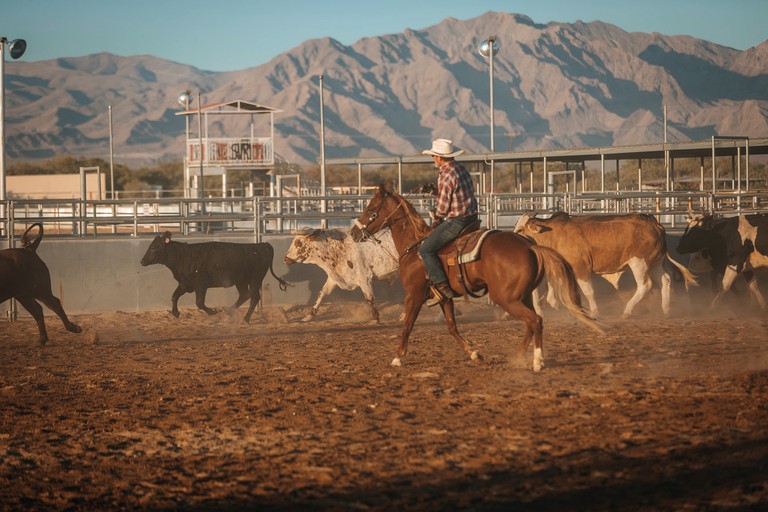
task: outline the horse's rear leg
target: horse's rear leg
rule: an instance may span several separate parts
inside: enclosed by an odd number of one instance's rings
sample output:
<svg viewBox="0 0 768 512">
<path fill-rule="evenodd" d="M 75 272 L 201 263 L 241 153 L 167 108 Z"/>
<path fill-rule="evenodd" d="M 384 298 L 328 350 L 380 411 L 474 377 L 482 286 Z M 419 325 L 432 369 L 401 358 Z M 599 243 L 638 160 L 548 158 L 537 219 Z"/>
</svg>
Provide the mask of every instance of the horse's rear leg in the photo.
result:
<svg viewBox="0 0 768 512">
<path fill-rule="evenodd" d="M 449 332 L 459 343 L 462 349 L 472 360 L 476 360 L 480 359 L 480 356 L 476 350 L 472 350 L 470 343 L 459 334 L 455 319 L 455 315 L 454 304 L 452 300 L 446 302 L 441 304 L 441 308 L 445 317 L 447 326 Z"/>
<path fill-rule="evenodd" d="M 531 305 L 527 305 L 519 301 L 508 303 L 500 304 L 511 317 L 524 322 L 525 326 L 525 332 L 521 343 L 519 353 L 523 358 L 532 337 L 534 341 L 533 371 L 540 371 L 544 365 L 542 333 L 543 331 L 543 322 L 541 317 L 536 313 Z"/>
</svg>

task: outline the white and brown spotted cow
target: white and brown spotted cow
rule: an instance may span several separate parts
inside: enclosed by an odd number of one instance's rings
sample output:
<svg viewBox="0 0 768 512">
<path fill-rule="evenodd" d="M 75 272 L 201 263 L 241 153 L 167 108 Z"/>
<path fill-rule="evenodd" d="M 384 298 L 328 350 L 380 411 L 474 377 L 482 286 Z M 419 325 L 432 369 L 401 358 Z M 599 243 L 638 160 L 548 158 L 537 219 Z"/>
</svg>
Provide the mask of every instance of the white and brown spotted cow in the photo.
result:
<svg viewBox="0 0 768 512">
<path fill-rule="evenodd" d="M 359 243 L 354 241 L 347 230 L 332 229 L 328 230 L 315 229 L 297 233 L 284 258 L 286 264 L 300 263 L 315 264 L 324 270 L 327 275 L 327 279 L 310 311 L 301 321 L 308 321 L 315 317 L 324 298 L 337 287 L 347 290 L 361 289 L 366 300 L 370 306 L 373 320 L 379 322 L 379 313 L 374 301 L 373 280 L 394 281 L 399 274 L 399 268 L 396 249 L 389 230 L 383 231 L 375 237 Z"/>
<path fill-rule="evenodd" d="M 691 254 L 708 259 L 714 273 L 720 281 L 712 306 L 714 306 L 723 293 L 729 290 L 737 276 L 741 275 L 745 280 L 752 295 L 762 309 L 766 309 L 766 302 L 754 277 L 754 269 L 768 267 L 768 214 L 755 214 L 716 219 L 710 214 L 696 214 L 690 213 L 688 226 L 678 245 L 677 250 L 680 254 Z"/>
<path fill-rule="evenodd" d="M 540 219 L 524 213 L 515 227 L 515 232 L 528 237 L 541 245 L 551 247 L 560 253 L 573 268 L 577 281 L 589 304 L 591 314 L 596 317 L 598 312 L 592 284 L 592 274 L 598 274 L 605 278 L 617 288 L 620 275 L 627 270 L 631 271 L 637 284 L 637 289 L 625 306 L 623 316 L 630 316 L 634 308 L 652 287 L 654 281 L 661 282 L 662 311 L 668 315 L 670 308 L 671 276 L 674 265 L 682 274 L 686 288 L 697 282 L 690 271 L 670 257 L 667 251 L 665 229 L 653 216 L 642 214 L 583 216 L 572 216 L 559 212 L 548 219 Z"/>
</svg>

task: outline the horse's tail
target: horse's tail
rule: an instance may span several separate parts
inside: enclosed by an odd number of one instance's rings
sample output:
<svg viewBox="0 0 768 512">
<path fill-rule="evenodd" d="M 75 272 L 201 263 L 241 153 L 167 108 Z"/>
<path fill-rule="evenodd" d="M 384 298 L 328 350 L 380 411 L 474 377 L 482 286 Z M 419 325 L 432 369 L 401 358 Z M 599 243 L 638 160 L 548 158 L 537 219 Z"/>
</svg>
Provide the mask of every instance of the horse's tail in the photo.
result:
<svg viewBox="0 0 768 512">
<path fill-rule="evenodd" d="M 671 257 L 667 251 L 666 258 L 681 274 L 683 278 L 684 284 L 687 291 L 690 286 L 698 286 L 698 282 L 694 275 L 689 271 L 689 269 L 678 262 Z M 662 262 L 665 266 L 668 265 L 667 261 Z"/>
<path fill-rule="evenodd" d="M 554 291 L 557 298 L 575 318 L 599 333 L 604 334 L 604 330 L 584 309 L 581 304 L 578 285 L 572 269 L 566 260 L 557 252 L 551 248 L 533 244 L 530 249 L 536 255 L 540 267 L 546 276 L 549 285 Z"/>
</svg>

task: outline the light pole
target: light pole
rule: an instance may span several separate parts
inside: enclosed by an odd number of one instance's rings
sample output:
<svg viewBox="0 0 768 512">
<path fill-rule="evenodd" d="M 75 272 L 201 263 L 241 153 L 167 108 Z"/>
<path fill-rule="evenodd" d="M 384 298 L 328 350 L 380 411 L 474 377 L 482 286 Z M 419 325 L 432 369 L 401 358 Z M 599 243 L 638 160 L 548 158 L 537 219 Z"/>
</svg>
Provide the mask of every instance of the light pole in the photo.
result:
<svg viewBox="0 0 768 512">
<path fill-rule="evenodd" d="M 481 56 L 489 59 L 490 107 L 490 130 L 491 174 L 490 191 L 493 192 L 494 186 L 494 168 L 495 136 L 494 105 L 493 66 L 494 60 L 494 56 L 498 53 L 499 47 L 496 36 L 490 36 L 479 45 L 478 50 Z"/>
<path fill-rule="evenodd" d="M 204 146 L 202 126 L 202 102 L 201 93 L 198 91 L 198 104 L 197 108 L 198 120 L 198 132 L 200 144 L 200 148 L 199 183 L 199 195 L 201 199 L 201 211 L 204 216 L 206 212 L 204 192 L 204 163 L 203 159 L 205 154 L 204 150 Z"/>
<path fill-rule="evenodd" d="M 324 114 L 324 98 L 323 75 L 319 75 L 319 88 L 320 110 L 320 127 L 321 177 L 321 213 L 323 213 L 323 217 L 321 221 L 321 227 L 325 230 L 327 221 L 324 214 L 327 212 L 326 189 L 326 177 L 325 154 L 325 137 Z"/>
<path fill-rule="evenodd" d="M 5 217 L 5 208 L 4 201 L 6 201 L 6 178 L 5 155 L 5 96 L 4 73 L 5 45 L 8 44 L 10 56 L 14 59 L 20 58 L 24 53 L 26 49 L 26 41 L 22 39 L 17 39 L 9 42 L 5 36 L 0 36 L 0 202 L 4 202 L 0 207 L 0 217 Z"/>
<path fill-rule="evenodd" d="M 188 167 L 189 123 L 189 116 L 187 112 L 192 98 L 190 90 L 185 90 L 184 92 L 180 93 L 177 100 L 179 104 L 185 108 L 185 140 L 183 164 L 184 194 L 185 199 L 190 197 L 189 190 L 189 171 Z"/>
<path fill-rule="evenodd" d="M 110 181 L 111 195 L 110 197 L 113 201 L 115 198 L 114 171 L 113 160 L 113 134 L 112 111 L 112 107 L 110 104 L 108 110 L 109 134 L 109 148 L 110 170 Z"/>
</svg>

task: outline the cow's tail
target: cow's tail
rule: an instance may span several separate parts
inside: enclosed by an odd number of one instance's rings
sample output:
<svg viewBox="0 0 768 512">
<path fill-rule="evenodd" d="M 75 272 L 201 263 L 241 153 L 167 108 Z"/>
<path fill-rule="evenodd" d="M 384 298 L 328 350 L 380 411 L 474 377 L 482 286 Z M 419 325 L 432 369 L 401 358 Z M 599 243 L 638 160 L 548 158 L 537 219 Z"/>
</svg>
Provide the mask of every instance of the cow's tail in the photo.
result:
<svg viewBox="0 0 768 512">
<path fill-rule="evenodd" d="M 293 284 L 288 282 L 277 276 L 274 272 L 272 268 L 272 264 L 270 264 L 270 271 L 273 277 L 278 281 L 280 289 L 283 291 L 287 291 L 287 287 L 290 286 L 294 286 Z"/>
<path fill-rule="evenodd" d="M 287 291 L 287 286 L 294 286 L 275 274 L 273 269 L 274 251 L 274 247 L 270 244 L 266 242 L 261 243 L 256 245 L 262 248 L 257 250 L 257 254 L 262 254 L 262 249 L 266 251 L 268 257 L 269 265 L 269 269 L 272 276 L 278 281 L 280 289 L 283 291 Z"/>
<path fill-rule="evenodd" d="M 601 334 L 605 334 L 604 330 L 586 311 L 581 304 L 579 288 L 572 268 L 562 256 L 552 248 L 536 245 L 532 245 L 530 249 L 536 256 L 540 267 L 546 276 L 548 284 L 554 291 L 557 298 L 576 319 Z"/>
<path fill-rule="evenodd" d="M 42 223 L 34 223 L 25 230 L 20 239 L 24 249 L 31 250 L 29 251 L 35 252 L 39 245 L 43 237 L 44 230 Z M 31 230 L 37 226 L 38 230 L 36 236 L 30 240 L 29 235 Z"/>
<path fill-rule="evenodd" d="M 679 271 L 683 278 L 684 284 L 687 291 L 690 286 L 699 286 L 698 282 L 696 278 L 688 268 L 678 262 L 670 256 L 668 252 L 666 254 L 666 259 L 670 263 Z M 667 264 L 666 260 L 664 264 Z"/>
</svg>

